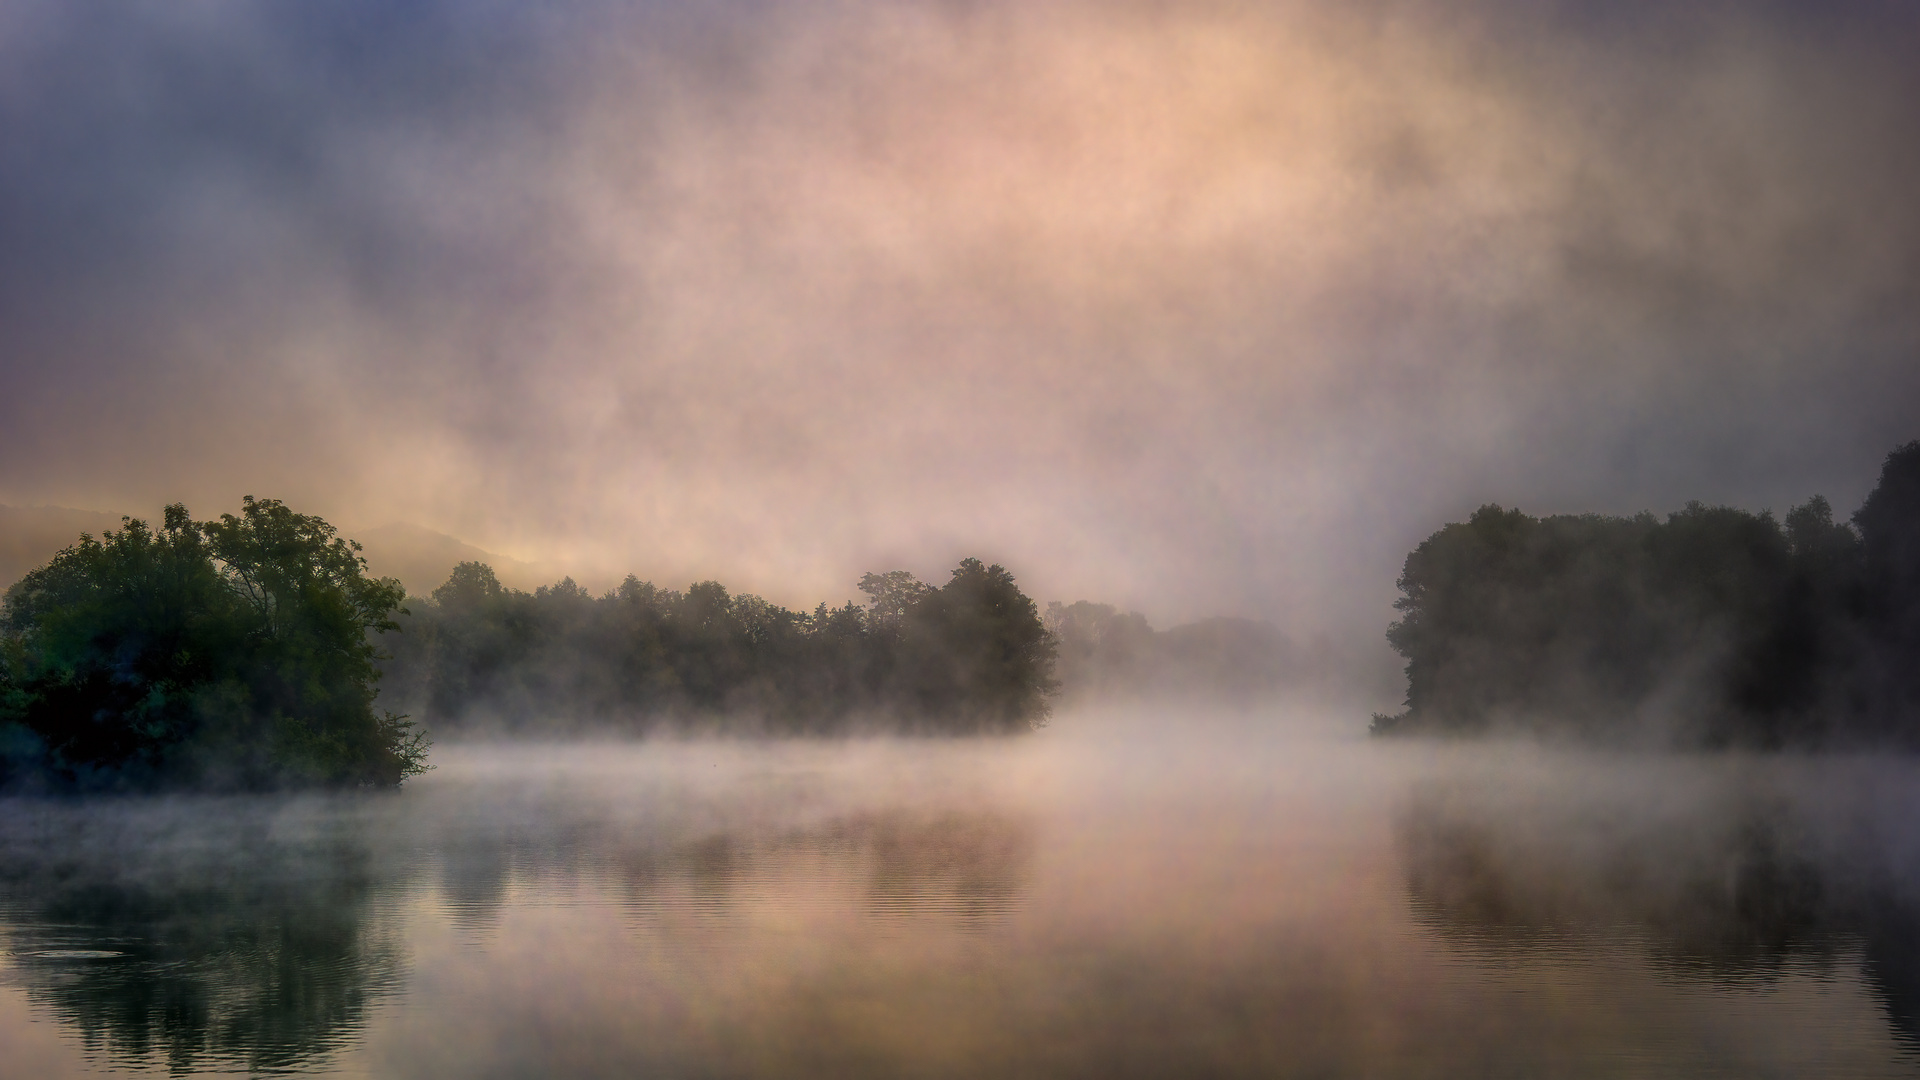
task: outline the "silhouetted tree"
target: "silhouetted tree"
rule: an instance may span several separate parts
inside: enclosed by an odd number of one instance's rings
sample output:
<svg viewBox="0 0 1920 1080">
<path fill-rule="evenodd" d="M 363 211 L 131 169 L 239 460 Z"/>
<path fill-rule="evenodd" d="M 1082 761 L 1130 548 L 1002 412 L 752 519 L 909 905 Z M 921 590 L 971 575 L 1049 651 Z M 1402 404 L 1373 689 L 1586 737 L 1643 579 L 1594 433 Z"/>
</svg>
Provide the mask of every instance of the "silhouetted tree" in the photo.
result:
<svg viewBox="0 0 1920 1080">
<path fill-rule="evenodd" d="M 1048 697 L 1058 686 L 1050 677 L 1057 646 L 1040 619 L 1036 605 L 1018 589 L 1011 574 L 999 565 L 987 566 L 972 558 L 962 561 L 943 588 L 923 592 L 904 612 L 900 639 L 902 688 L 920 715 L 942 720 L 949 726 L 987 730 L 1021 730 L 1045 721 Z"/>
<path fill-rule="evenodd" d="M 761 732 L 820 732 L 873 727 L 938 731 L 1018 730 L 1044 719 L 1051 690 L 1051 637 L 1006 570 L 967 560 L 944 589 L 935 590 L 902 571 L 866 575 L 860 584 L 871 604 L 797 613 L 750 594 L 732 595 L 719 582 L 695 582 L 683 594 L 629 577 L 614 591 L 596 598 L 569 580 L 528 594 L 502 588 L 487 567 L 463 563 L 429 601 L 414 601 L 389 677 L 422 699 L 435 725 L 495 726 L 520 732 L 584 725 L 641 728 L 660 723 Z"/>
<path fill-rule="evenodd" d="M 867 610 L 870 626 L 877 631 L 897 635 L 902 632 L 908 613 L 934 591 L 932 587 L 920 581 L 906 570 L 894 570 L 879 574 L 869 573 L 863 576 L 857 587 L 870 598 Z"/>
<path fill-rule="evenodd" d="M 1690 743 L 1773 746 L 1920 738 L 1920 536 L 1920 442 L 1893 451 L 1872 496 L 1854 517 L 1859 532 L 1833 521 L 1830 504 L 1818 495 L 1788 513 L 1784 529 L 1771 515 L 1692 503 L 1669 518 L 1580 516 L 1535 517 L 1490 505 L 1432 535 L 1407 557 L 1388 641 L 1407 661 L 1407 711 L 1375 718 L 1375 733 L 1415 731 L 1473 732 L 1493 726 L 1552 728 L 1600 739 L 1668 738 Z"/>
<path fill-rule="evenodd" d="M 1920 440 L 1895 449 L 1886 458 L 1878 484 L 1852 518 L 1861 535 L 1864 589 L 1861 605 L 1872 653 L 1864 663 L 1875 712 L 1884 722 L 1895 723 L 1920 713 Z"/>
</svg>

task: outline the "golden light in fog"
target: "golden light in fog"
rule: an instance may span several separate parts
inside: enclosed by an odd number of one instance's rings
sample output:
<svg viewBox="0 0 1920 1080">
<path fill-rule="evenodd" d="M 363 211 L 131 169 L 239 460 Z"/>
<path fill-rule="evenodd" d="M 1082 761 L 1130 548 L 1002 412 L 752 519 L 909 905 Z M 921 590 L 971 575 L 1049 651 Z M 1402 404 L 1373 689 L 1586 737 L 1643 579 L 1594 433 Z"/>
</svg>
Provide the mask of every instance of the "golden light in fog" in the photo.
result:
<svg viewBox="0 0 1920 1080">
<path fill-rule="evenodd" d="M 596 11 L 553 30 L 552 46 L 492 90 L 441 103 L 411 82 L 365 112 L 321 108 L 303 145 L 313 186 L 289 186 L 264 133 L 232 132 L 238 156 L 195 151 L 158 160 L 140 198 L 99 203 L 129 218 L 97 235 L 154 237 L 154 251 L 105 250 L 79 301 L 21 300 L 22 310 L 112 315 L 26 327 L 48 371 L 87 370 L 85 394 L 50 375 L 17 389 L 3 501 L 142 511 L 173 499 L 223 507 L 243 492 L 280 496 L 353 528 L 407 520 L 606 586 L 630 570 L 672 584 L 710 576 L 792 605 L 847 598 L 860 572 L 899 565 L 932 575 L 967 554 L 1005 562 L 1044 599 L 1105 598 L 1165 621 L 1226 611 L 1379 634 L 1399 558 L 1440 519 L 1485 501 L 1630 513 L 1699 497 L 1778 505 L 1867 471 L 1873 454 L 1909 435 L 1899 404 L 1913 385 L 1905 293 L 1920 213 L 1912 208 L 1903 57 L 1857 34 L 1816 40 L 1754 13 L 1642 12 L 1602 24 L 1498 5 L 1044 1 Z M 248 56 L 276 27 L 167 24 L 174 50 L 127 56 L 178 114 L 214 113 L 166 58 Z M 1769 439 L 1808 474 L 1739 468 Z M 291 109 L 308 90 L 292 76 L 260 88 Z M 1841 414 L 1874 435 L 1823 435 Z M 1768 408 L 1736 404 L 1725 386 L 1742 385 Z M 101 116 L 133 126 L 105 88 Z"/>
</svg>

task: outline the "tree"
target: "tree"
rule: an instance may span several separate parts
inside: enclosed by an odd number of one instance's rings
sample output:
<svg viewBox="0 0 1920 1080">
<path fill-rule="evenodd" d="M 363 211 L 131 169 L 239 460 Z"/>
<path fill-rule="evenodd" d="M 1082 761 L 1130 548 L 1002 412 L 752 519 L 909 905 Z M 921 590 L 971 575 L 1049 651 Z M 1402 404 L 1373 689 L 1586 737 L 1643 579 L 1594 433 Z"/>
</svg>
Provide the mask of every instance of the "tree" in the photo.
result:
<svg viewBox="0 0 1920 1080">
<path fill-rule="evenodd" d="M 106 531 L 98 541 L 88 534 L 8 589 L 0 622 L 6 633 L 10 677 L 9 718 L 33 735 L 49 761 L 77 776 L 106 772 L 141 782 L 178 768 L 208 702 L 207 689 L 235 678 L 235 655 L 246 646 L 238 602 L 217 571 L 203 533 L 189 521 L 183 506 L 166 507 L 163 530 L 156 534 L 144 522 L 126 518 L 120 532 Z"/>
<path fill-rule="evenodd" d="M 1058 687 L 1051 676 L 1058 644 L 1040 619 L 1036 604 L 1019 590 L 1012 575 L 1002 567 L 970 558 L 962 561 L 942 588 L 925 592 L 905 613 L 901 651 L 911 707 L 948 730 L 1016 731 L 1042 725 L 1050 712 L 1049 698 Z"/>
<path fill-rule="evenodd" d="M 1536 518 L 1490 505 L 1435 533 L 1408 556 L 1388 640 L 1407 660 L 1407 710 L 1398 716 L 1376 716 L 1375 732 L 1474 731 L 1492 726 L 1547 727 L 1605 740 L 1663 737 L 1683 743 L 1771 747 L 1920 741 L 1920 499 L 1920 441 L 1889 453 L 1878 484 L 1849 526 L 1834 522 L 1830 504 L 1819 495 L 1788 511 L 1783 527 L 1772 515 L 1692 503 L 1663 522 L 1646 513 L 1630 519 L 1591 515 Z"/>
<path fill-rule="evenodd" d="M 447 581 L 433 591 L 430 605 L 415 605 L 426 618 L 414 618 L 408 634 L 414 638 L 407 651 L 409 656 L 419 655 L 427 665 L 424 706 L 429 720 L 436 723 L 462 714 L 475 700 L 496 695 L 499 672 L 523 658 L 531 650 L 527 595 L 503 588 L 491 567 L 477 562 L 461 562 L 454 568 Z"/>
<path fill-rule="evenodd" d="M 943 589 L 932 589 L 904 571 L 865 575 L 860 584 L 871 604 L 799 613 L 706 580 L 679 592 L 628 577 L 618 588 L 597 598 L 568 580 L 527 593 L 503 587 L 482 564 L 462 564 L 429 601 L 415 601 L 391 676 L 423 700 L 434 723 L 498 725 L 525 732 L 586 725 L 642 730 L 664 723 L 743 733 L 821 733 L 883 727 L 941 733 L 1024 730 L 1044 720 L 1052 691 L 1053 639 L 1005 569 L 967 560 Z"/>
<path fill-rule="evenodd" d="M 858 584 L 859 589 L 869 597 L 868 618 L 870 627 L 877 632 L 896 637 L 901 631 L 908 612 L 935 590 L 919 580 L 907 570 L 894 570 L 879 574 L 866 573 Z"/>
<path fill-rule="evenodd" d="M 295 513 L 278 501 L 247 498 L 240 514 L 196 524 L 181 505 L 167 506 L 159 534 L 134 518 L 97 540 L 87 535 L 7 591 L 3 614 L 8 666 L 7 717 L 38 739 L 44 770 L 80 786 L 210 786 L 255 788 L 282 784 L 393 785 L 424 769 L 425 740 L 405 718 L 373 709 L 380 654 L 372 636 L 392 629 L 404 593 L 396 580 L 368 578 L 357 547 L 320 518 Z"/>
<path fill-rule="evenodd" d="M 1866 663 L 1874 710 L 1881 722 L 1912 730 L 1920 713 L 1920 440 L 1896 448 L 1885 459 L 1879 481 L 1852 520 L 1860 532 L 1864 566 L 1864 613 L 1871 654 Z"/>
<path fill-rule="evenodd" d="M 1871 572 L 1881 580 L 1882 587 L 1898 600 L 1896 605 L 1919 615 L 1920 599 L 1920 441 L 1913 441 L 1891 451 L 1884 462 L 1879 482 L 1852 519 L 1858 528 Z"/>
</svg>

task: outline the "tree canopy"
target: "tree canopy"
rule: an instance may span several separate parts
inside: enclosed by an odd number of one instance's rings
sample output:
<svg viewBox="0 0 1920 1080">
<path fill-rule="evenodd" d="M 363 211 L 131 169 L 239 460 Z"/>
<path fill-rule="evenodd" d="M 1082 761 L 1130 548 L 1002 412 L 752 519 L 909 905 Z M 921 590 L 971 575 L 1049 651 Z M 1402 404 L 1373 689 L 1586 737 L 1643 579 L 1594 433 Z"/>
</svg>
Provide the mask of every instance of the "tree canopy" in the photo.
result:
<svg viewBox="0 0 1920 1080">
<path fill-rule="evenodd" d="M 159 531 L 129 517 L 118 530 L 82 538 L 8 589 L 0 610 L 0 745 L 12 781 L 34 779 L 83 788 L 186 786 L 254 788 L 293 784 L 392 786 L 425 768 L 425 740 L 406 719 L 374 708 L 381 654 L 373 636 L 391 629 L 405 594 L 396 581 L 369 578 L 357 547 L 318 517 L 295 513 L 277 500 L 245 498 L 240 514 L 198 523 L 178 503 L 165 508 Z"/>
<path fill-rule="evenodd" d="M 1554 516 L 1541 519 L 1491 504 L 1429 536 L 1406 560 L 1389 642 L 1408 662 L 1406 711 L 1375 719 L 1375 733 L 1423 731 L 1471 732 L 1503 727 L 1567 731 L 1589 739 L 1773 746 L 1920 741 L 1920 443 L 1909 443 L 1888 455 L 1878 485 L 1849 525 L 1834 522 L 1829 502 L 1817 495 L 1784 517 L 1695 503 L 1667 517 Z"/>
<path fill-rule="evenodd" d="M 461 563 L 427 601 L 411 601 L 388 670 L 389 685 L 440 728 L 486 728 L 526 733 L 585 728 L 644 730 L 660 724 L 770 735 L 875 730 L 949 734 L 1025 731 L 1044 722 L 1049 712 L 1055 645 L 1035 606 L 1003 567 L 968 558 L 937 589 L 900 570 L 865 575 L 859 584 L 870 603 L 798 613 L 708 580 L 674 591 L 630 576 L 616 589 L 595 597 L 569 579 L 528 593 L 504 587 L 483 563 Z"/>
</svg>

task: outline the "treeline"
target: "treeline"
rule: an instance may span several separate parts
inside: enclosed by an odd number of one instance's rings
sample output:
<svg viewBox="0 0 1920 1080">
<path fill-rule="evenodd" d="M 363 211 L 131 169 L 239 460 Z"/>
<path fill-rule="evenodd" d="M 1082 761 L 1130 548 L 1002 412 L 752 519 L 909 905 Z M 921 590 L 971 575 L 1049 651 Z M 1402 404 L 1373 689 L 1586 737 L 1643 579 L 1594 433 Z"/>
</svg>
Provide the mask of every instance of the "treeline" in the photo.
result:
<svg viewBox="0 0 1920 1080">
<path fill-rule="evenodd" d="M 503 587 L 486 565 L 463 562 L 430 598 L 407 598 L 398 580 L 370 578 L 358 547 L 322 520 L 249 496 L 240 514 L 195 522 L 181 505 L 168 506 L 157 531 L 139 519 L 79 540 L 8 588 L 0 605 L 0 788 L 53 790 L 248 789 L 311 785 L 392 786 L 427 767 L 423 720 L 441 730 L 536 734 L 585 729 L 642 732 L 662 726 L 753 735 L 883 731 L 955 734 L 1024 731 L 1044 723 L 1053 691 L 1054 638 L 1006 569 L 968 558 L 937 589 L 900 570 L 863 578 L 868 603 L 800 614 L 706 581 L 677 592 L 631 578 L 606 595 L 592 596 L 569 580 L 528 593 Z"/>
<path fill-rule="evenodd" d="M 1891 452 L 1875 489 L 1848 523 L 1835 522 L 1826 499 L 1816 496 L 1778 520 L 1770 514 L 1693 503 L 1668 517 L 1532 516 L 1490 505 L 1430 536 L 1407 558 L 1388 641 L 1408 662 L 1406 711 L 1374 717 L 1374 733 L 1473 733 L 1502 729 L 1564 732 L 1598 741 L 1758 747 L 1920 744 L 1920 441 Z"/>
<path fill-rule="evenodd" d="M 540 734 L 581 729 L 642 731 L 660 726 L 759 734 L 895 731 L 954 734 L 1029 730 L 1048 716 L 1055 646 L 1034 605 L 1004 568 L 967 559 L 937 589 L 902 571 L 866 575 L 859 584 L 869 603 L 798 613 L 708 581 L 679 592 L 629 577 L 617 588 L 597 597 L 569 580 L 528 593 L 504 587 L 486 564 L 463 562 L 429 598 L 411 599 L 388 643 L 384 689 L 396 706 L 423 717 L 432 730 Z"/>
<path fill-rule="evenodd" d="M 1141 613 L 1121 611 L 1111 605 L 1081 601 L 1070 604 L 1050 602 L 1043 620 L 1058 642 L 1057 672 L 1064 700 L 1090 702 L 1161 697 L 1210 700 L 1241 705 L 1257 703 L 1311 678 L 1326 662 L 1314 659 L 1271 623 L 1228 617 L 1215 617 L 1156 631 Z"/>
<path fill-rule="evenodd" d="M 405 718 L 374 708 L 378 633 L 395 628 L 390 616 L 404 595 L 397 581 L 370 579 L 355 547 L 320 518 L 294 513 L 278 501 L 246 498 L 241 514 L 194 522 L 183 505 L 168 506 L 158 531 L 133 518 L 97 539 L 86 535 L 10 587 L 0 605 L 0 785 L 86 790 L 170 787 L 255 788 L 308 784 L 392 786 L 424 768 L 425 740 Z"/>
</svg>

